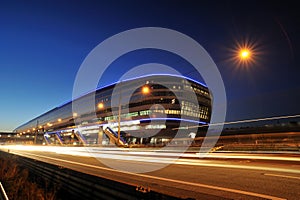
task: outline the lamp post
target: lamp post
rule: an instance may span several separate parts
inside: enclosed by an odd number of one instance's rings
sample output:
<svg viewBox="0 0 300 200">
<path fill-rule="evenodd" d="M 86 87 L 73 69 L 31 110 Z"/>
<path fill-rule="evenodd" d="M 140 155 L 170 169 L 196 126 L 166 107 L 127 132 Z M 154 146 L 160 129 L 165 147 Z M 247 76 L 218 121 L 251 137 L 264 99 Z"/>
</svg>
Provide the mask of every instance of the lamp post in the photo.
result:
<svg viewBox="0 0 300 200">
<path fill-rule="evenodd" d="M 119 91 L 119 95 L 118 110 L 118 137 L 117 139 L 118 143 L 118 147 L 120 143 L 120 134 L 121 130 L 120 129 L 121 115 L 121 104 L 122 94 L 121 87 L 120 88 Z M 123 82 L 120 82 L 120 87 L 122 85 L 121 84 Z"/>
<path fill-rule="evenodd" d="M 38 132 L 37 134 L 39 126 L 37 125 L 39 125 L 39 121 L 37 119 L 36 128 L 33 130 L 35 130 L 35 134 L 34 143 L 36 146 L 37 142 L 37 138 Z"/>
<path fill-rule="evenodd" d="M 97 143 L 98 145 L 102 144 L 103 133 L 103 129 L 100 125 L 99 127 L 98 136 L 97 135 L 98 139 L 97 137 Z M 104 103 L 103 102 L 99 102 L 97 105 L 98 110 L 103 110 L 104 108 Z"/>
<path fill-rule="evenodd" d="M 119 98 L 118 111 L 118 146 L 120 143 L 120 128 L 121 114 L 121 90 L 120 92 Z"/>
</svg>

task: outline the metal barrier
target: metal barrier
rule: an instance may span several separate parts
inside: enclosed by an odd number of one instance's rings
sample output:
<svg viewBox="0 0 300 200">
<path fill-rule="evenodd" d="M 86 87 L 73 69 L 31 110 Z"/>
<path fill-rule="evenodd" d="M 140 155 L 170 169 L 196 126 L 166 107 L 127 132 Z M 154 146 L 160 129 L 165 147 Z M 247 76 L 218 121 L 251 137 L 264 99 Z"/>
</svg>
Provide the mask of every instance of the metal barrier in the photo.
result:
<svg viewBox="0 0 300 200">
<path fill-rule="evenodd" d="M 97 199 L 124 199 L 128 200 L 133 199 L 142 199 L 146 200 L 149 199 L 157 199 L 174 200 L 178 198 L 163 194 L 153 191 L 148 188 L 142 186 L 136 185 L 129 185 L 115 181 L 91 175 L 83 173 L 62 167 L 55 165 L 23 157 L 19 157 L 20 160 L 23 166 L 27 168 L 32 173 L 38 176 L 44 177 L 48 181 L 56 185 L 58 185 L 64 190 L 59 193 L 63 193 L 66 195 L 61 199 L 90 199 L 88 200 Z"/>
</svg>

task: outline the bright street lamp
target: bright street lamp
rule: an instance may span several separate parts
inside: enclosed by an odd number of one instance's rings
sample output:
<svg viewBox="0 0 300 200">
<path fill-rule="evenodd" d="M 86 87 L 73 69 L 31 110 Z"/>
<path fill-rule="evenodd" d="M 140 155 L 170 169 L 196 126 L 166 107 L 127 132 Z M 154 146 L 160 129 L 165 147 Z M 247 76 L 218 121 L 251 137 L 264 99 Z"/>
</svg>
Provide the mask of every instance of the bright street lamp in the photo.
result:
<svg viewBox="0 0 300 200">
<path fill-rule="evenodd" d="M 240 52 L 240 58 L 242 59 L 246 59 L 250 58 L 251 54 L 249 50 L 247 49 L 242 49 Z"/>
<path fill-rule="evenodd" d="M 233 62 L 235 66 L 240 67 L 247 67 L 251 66 L 257 62 L 259 58 L 258 55 L 260 55 L 262 53 L 258 46 L 259 44 L 255 41 L 253 41 L 249 39 L 245 39 L 244 41 L 236 41 L 236 43 L 233 48 L 228 49 L 232 52 L 230 53 L 232 53 L 229 60 L 228 60 L 230 63 Z"/>
</svg>

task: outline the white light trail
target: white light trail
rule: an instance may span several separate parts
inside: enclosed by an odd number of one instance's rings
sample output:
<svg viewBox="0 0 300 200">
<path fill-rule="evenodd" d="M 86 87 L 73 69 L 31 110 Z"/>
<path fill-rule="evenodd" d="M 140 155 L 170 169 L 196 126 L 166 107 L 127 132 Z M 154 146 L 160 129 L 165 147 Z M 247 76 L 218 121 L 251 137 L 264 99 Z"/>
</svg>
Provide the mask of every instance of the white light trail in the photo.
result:
<svg viewBox="0 0 300 200">
<path fill-rule="evenodd" d="M 194 158 L 192 159 L 188 159 L 192 164 L 194 160 L 195 161 L 204 161 L 201 159 L 199 159 L 199 153 L 180 153 L 181 159 L 177 159 L 178 157 L 178 152 L 160 152 L 155 150 L 135 149 L 129 149 L 93 147 L 71 147 L 49 146 L 40 146 L 6 145 L 2 145 L 0 149 L 14 151 L 12 150 L 23 151 L 48 152 L 76 156 L 92 157 L 103 158 L 108 158 L 122 160 L 135 160 L 156 162 L 159 159 L 167 161 L 181 160 L 184 158 Z M 289 161 L 300 162 L 300 158 L 299 154 L 293 154 L 293 156 L 279 155 L 254 154 L 240 153 L 211 153 L 206 155 L 206 158 L 229 159 L 239 159 L 262 160 L 285 161 Z"/>
<path fill-rule="evenodd" d="M 262 198 L 266 199 L 279 200 L 287 200 L 284 198 L 282 198 L 265 194 L 258 193 L 247 191 L 230 188 L 211 185 L 199 183 L 189 182 L 181 180 L 178 180 L 167 178 L 155 176 L 144 174 L 139 174 L 125 171 L 121 171 L 109 168 L 98 166 L 86 164 L 87 163 L 76 162 L 68 160 L 39 155 L 25 153 L 25 156 L 33 156 L 45 159 L 45 158 L 48 159 L 61 162 L 73 164 L 80 166 L 86 167 L 103 170 L 110 171 L 114 173 L 120 173 L 127 174 L 133 176 L 138 176 L 142 178 L 146 178 L 150 179 L 163 181 L 173 183 L 177 183 L 190 186 L 199 187 L 217 190 L 233 193 L 245 195 Z M 204 165 L 203 166 L 221 167 L 238 168 L 242 168 L 234 165 Z M 248 167 L 248 169 L 256 169 L 271 170 L 278 171 L 282 169 L 272 168 L 261 168 L 254 166 L 252 167 Z M 24 156 L 23 154 L 15 153 L 18 155 Z"/>
<path fill-rule="evenodd" d="M 227 122 L 218 123 L 208 124 L 194 126 L 190 126 L 187 128 L 192 128 L 203 127 L 212 126 L 227 125 L 231 124 L 246 123 L 262 121 L 275 120 L 283 119 L 294 118 L 300 117 L 300 114 L 296 114 L 298 115 L 279 116 L 273 117 L 260 118 L 254 119 L 248 119 L 235 121 Z M 180 129 L 178 128 L 173 128 L 173 130 Z M 181 128 L 183 128 L 182 126 Z"/>
</svg>

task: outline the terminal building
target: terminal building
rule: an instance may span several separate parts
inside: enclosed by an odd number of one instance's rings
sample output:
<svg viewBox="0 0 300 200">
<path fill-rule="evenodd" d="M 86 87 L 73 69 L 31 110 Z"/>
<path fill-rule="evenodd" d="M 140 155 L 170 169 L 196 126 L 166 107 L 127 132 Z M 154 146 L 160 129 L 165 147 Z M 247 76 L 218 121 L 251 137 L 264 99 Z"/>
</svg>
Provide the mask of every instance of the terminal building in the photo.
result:
<svg viewBox="0 0 300 200">
<path fill-rule="evenodd" d="M 150 75 L 126 80 L 100 88 L 93 92 L 86 94 L 71 101 L 55 108 L 37 117 L 16 128 L 14 132 L 18 134 L 29 134 L 37 136 L 43 136 L 41 141 L 35 138 L 35 143 L 70 145 L 107 145 L 113 143 L 118 145 L 137 144 L 162 144 L 169 141 L 173 138 L 189 138 L 193 133 L 195 137 L 205 133 L 206 125 L 210 122 L 212 106 L 211 105 L 212 97 L 207 87 L 201 83 L 186 77 L 174 75 Z M 76 104 L 80 107 L 84 107 L 86 102 L 92 100 L 94 109 L 84 111 L 76 112 Z"/>
</svg>

